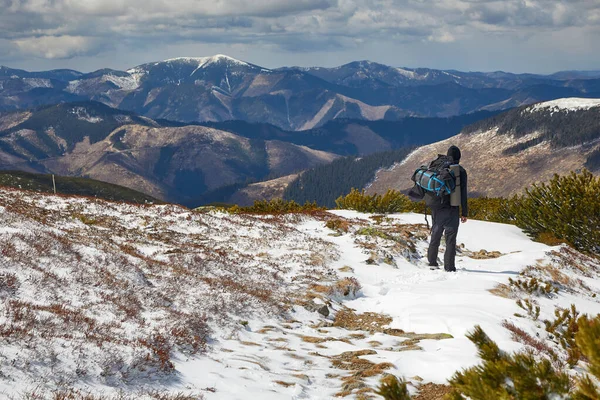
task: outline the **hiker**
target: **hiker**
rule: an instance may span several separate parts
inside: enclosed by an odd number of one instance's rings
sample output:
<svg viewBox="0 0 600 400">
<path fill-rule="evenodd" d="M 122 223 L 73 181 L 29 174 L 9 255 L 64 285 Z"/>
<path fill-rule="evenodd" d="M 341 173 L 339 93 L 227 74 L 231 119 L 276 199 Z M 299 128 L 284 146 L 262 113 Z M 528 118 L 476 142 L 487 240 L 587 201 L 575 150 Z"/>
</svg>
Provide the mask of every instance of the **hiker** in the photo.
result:
<svg viewBox="0 0 600 400">
<path fill-rule="evenodd" d="M 448 272 L 455 272 L 456 241 L 459 225 L 459 221 L 466 224 L 468 215 L 467 194 L 467 175 L 466 170 L 461 166 L 457 166 L 460 172 L 457 181 L 460 186 L 456 188 L 456 196 L 460 196 L 460 201 L 456 200 L 460 207 L 451 205 L 451 195 L 437 196 L 429 194 L 425 195 L 426 204 L 432 209 L 432 221 L 431 238 L 428 250 L 428 261 L 430 267 L 438 267 L 438 252 L 442 235 L 445 234 L 446 248 L 444 256 L 444 269 Z M 452 157 L 458 165 L 461 157 L 461 152 L 459 148 L 455 146 L 451 146 L 447 152 L 447 156 Z"/>
</svg>

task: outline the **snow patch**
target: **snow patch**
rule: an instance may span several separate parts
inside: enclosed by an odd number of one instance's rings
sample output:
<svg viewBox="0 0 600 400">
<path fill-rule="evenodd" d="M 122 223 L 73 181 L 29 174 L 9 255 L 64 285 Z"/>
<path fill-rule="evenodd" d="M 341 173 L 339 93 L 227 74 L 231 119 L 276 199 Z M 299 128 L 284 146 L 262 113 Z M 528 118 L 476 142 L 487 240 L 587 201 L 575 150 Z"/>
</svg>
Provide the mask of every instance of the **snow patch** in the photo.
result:
<svg viewBox="0 0 600 400">
<path fill-rule="evenodd" d="M 401 68 L 396 68 L 396 71 L 402 75 L 410 79 L 417 79 L 420 77 L 413 71 Z"/>
<path fill-rule="evenodd" d="M 138 88 L 140 84 L 139 77 L 134 75 L 126 76 L 117 76 L 111 74 L 102 76 L 102 82 L 110 82 L 114 84 L 123 90 L 134 90 Z"/>
<path fill-rule="evenodd" d="M 104 120 L 100 117 L 94 116 L 90 116 L 86 108 L 84 107 L 75 107 L 68 111 L 72 114 L 76 115 L 77 119 L 89 122 L 90 123 L 98 123 L 103 121 Z"/>
<path fill-rule="evenodd" d="M 52 88 L 53 86 L 49 79 L 31 78 L 24 78 L 23 80 L 31 89 L 38 88 Z"/>
<path fill-rule="evenodd" d="M 73 80 L 75 81 L 70 81 L 66 89 L 65 90 L 70 93 L 77 93 L 80 85 L 81 85 L 81 80 Z"/>
<path fill-rule="evenodd" d="M 568 111 L 588 110 L 600 106 L 600 99 L 594 98 L 563 98 L 555 100 L 539 103 L 528 108 L 527 107 L 527 111 L 534 112 L 549 109 L 553 111 Z"/>
<path fill-rule="evenodd" d="M 189 75 L 191 76 L 200 69 L 209 65 L 220 62 L 224 61 L 231 65 L 236 65 L 250 67 L 254 68 L 255 66 L 245 62 L 226 55 L 218 54 L 213 56 L 207 57 L 180 57 L 164 60 L 165 63 L 180 62 L 197 63 L 197 68 Z M 264 68 L 261 70 L 265 70 Z"/>
</svg>

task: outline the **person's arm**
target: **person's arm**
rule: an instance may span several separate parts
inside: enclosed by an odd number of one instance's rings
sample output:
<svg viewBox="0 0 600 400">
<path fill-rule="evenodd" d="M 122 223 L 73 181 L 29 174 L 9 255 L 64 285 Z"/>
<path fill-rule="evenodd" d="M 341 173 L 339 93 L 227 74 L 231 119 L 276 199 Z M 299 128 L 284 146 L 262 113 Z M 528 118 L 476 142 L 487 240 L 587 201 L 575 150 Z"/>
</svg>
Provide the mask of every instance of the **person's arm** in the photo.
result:
<svg viewBox="0 0 600 400">
<path fill-rule="evenodd" d="M 468 215 L 468 199 L 467 195 L 468 191 L 467 186 L 467 173 L 465 169 L 461 167 L 460 179 L 461 193 L 461 217 L 465 218 L 465 222 Z"/>
</svg>

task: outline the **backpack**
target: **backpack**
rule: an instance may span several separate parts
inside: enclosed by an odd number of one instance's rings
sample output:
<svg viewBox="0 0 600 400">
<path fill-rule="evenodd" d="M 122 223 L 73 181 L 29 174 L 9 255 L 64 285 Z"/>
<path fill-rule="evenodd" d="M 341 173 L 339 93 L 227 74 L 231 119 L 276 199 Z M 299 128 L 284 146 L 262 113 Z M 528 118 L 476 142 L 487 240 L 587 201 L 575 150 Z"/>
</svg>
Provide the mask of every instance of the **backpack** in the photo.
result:
<svg viewBox="0 0 600 400">
<path fill-rule="evenodd" d="M 437 197 L 445 197 L 453 193 L 456 187 L 456 180 L 453 172 L 451 171 L 450 166 L 455 164 L 454 159 L 450 156 L 442 155 L 438 155 L 438 157 L 427 165 L 423 165 L 415 171 L 411 179 L 415 182 L 415 187 L 419 187 L 426 194 Z M 437 200 L 443 202 L 442 198 Z"/>
</svg>

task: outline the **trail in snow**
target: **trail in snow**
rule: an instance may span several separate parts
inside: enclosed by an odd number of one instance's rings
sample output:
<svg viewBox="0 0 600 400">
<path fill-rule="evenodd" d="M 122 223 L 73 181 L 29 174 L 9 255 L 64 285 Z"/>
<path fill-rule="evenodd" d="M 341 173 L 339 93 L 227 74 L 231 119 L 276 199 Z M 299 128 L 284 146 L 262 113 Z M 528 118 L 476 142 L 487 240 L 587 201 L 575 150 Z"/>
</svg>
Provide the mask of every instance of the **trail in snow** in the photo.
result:
<svg viewBox="0 0 600 400">
<path fill-rule="evenodd" d="M 379 333 L 366 334 L 365 338 L 354 339 L 348 330 L 333 328 L 318 329 L 313 325 L 323 318 L 299 308 L 295 314 L 293 323 L 283 324 L 272 321 L 251 321 L 248 330 L 241 335 L 241 339 L 258 345 L 240 345 L 238 339 L 220 344 L 233 352 L 216 352 L 219 364 L 205 360 L 196 362 L 213 371 L 201 382 L 218 388 L 214 398 L 238 398 L 241 392 L 267 399 L 293 398 L 333 399 L 341 384 L 335 377 L 349 374 L 331 367 L 330 358 L 343 352 L 372 349 L 378 353 L 361 357 L 377 363 L 392 362 L 396 369 L 386 371 L 407 378 L 417 387 L 419 380 L 443 384 L 458 370 L 472 366 L 479 362 L 475 347 L 464 335 L 476 325 L 480 325 L 506 351 L 520 350 L 524 347 L 512 339 L 509 331 L 502 326 L 502 321 L 508 319 L 528 330 L 539 330 L 535 323 L 514 317 L 515 313 L 522 312 L 513 299 L 494 296 L 488 291 L 500 283 L 507 283 L 509 278 L 516 278 L 524 268 L 548 257 L 549 246 L 533 242 L 514 226 L 474 221 L 461 225 L 458 243 L 464 243 L 466 249 L 499 251 L 505 255 L 495 259 L 480 260 L 458 255 L 458 272 L 453 274 L 441 270 L 431 271 L 422 263 L 411 263 L 401 257 L 395 257 L 396 267 L 388 265 L 366 265 L 368 254 L 356 245 L 356 237 L 348 234 L 333 238 L 321 220 L 308 220 L 299 227 L 301 231 L 311 236 L 332 242 L 340 249 L 342 257 L 331 265 L 334 269 L 350 267 L 353 272 L 341 272 L 340 275 L 356 277 L 363 285 L 361 297 L 332 306 L 337 310 L 346 305 L 358 313 L 374 312 L 386 314 L 394 318 L 389 327 L 417 333 L 448 333 L 454 338 L 443 340 L 421 340 L 417 350 L 401 351 L 402 338 Z M 600 303 L 573 295 L 563 294 L 552 300 L 548 300 L 541 315 L 550 319 L 557 304 L 566 307 L 573 303 L 583 312 L 594 314 L 600 312 Z M 420 224 L 423 216 L 414 214 L 392 216 L 394 222 Z M 333 211 L 337 215 L 352 219 L 362 219 L 372 223 L 366 215 L 348 211 Z M 317 345 L 306 343 L 298 338 L 302 335 L 329 339 Z M 375 387 L 378 380 L 378 376 L 364 380 L 367 386 Z M 427 242 L 421 242 L 418 247 L 420 253 L 425 254 Z M 279 380 L 291 384 L 287 389 L 274 382 Z M 600 289 L 599 280 L 593 280 L 594 290 Z M 270 327 L 267 333 L 259 333 L 265 326 Z M 191 378 L 194 374 L 191 370 L 185 375 Z"/>
</svg>

